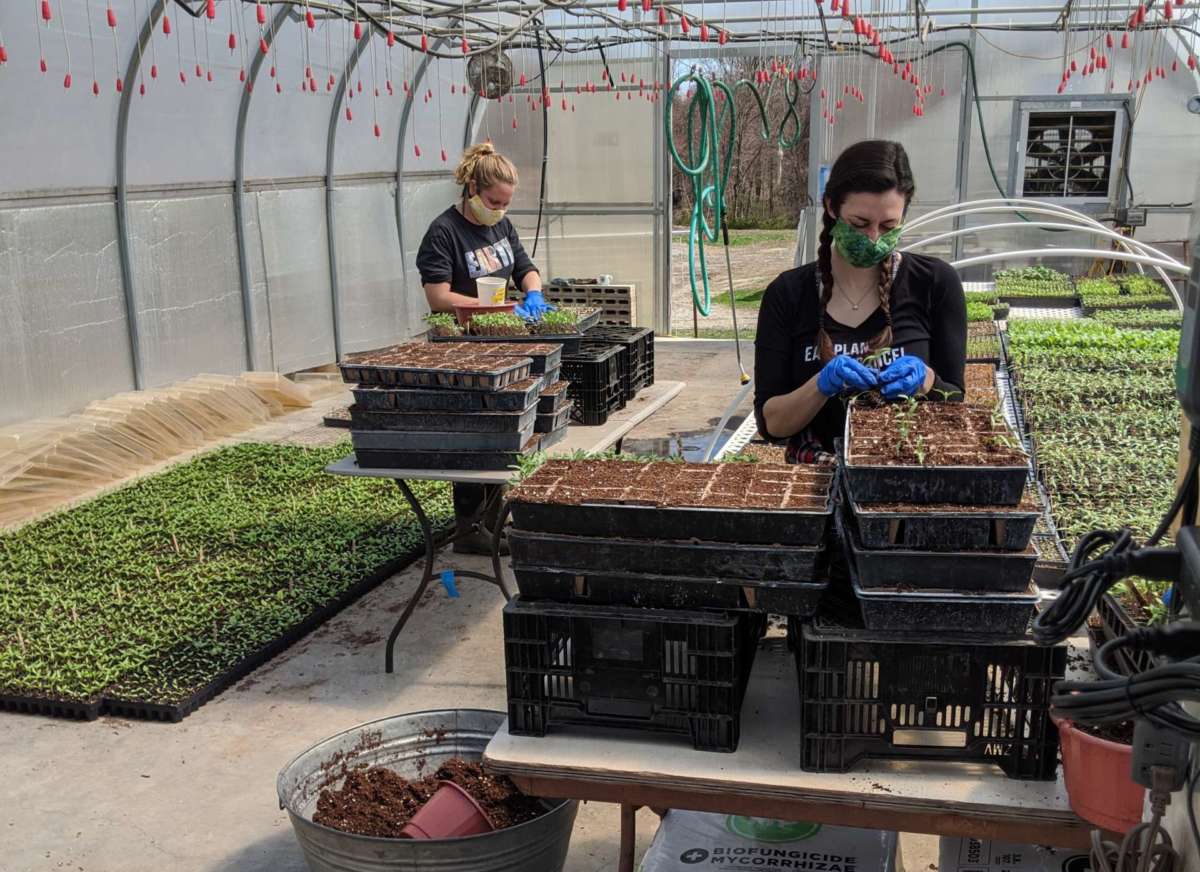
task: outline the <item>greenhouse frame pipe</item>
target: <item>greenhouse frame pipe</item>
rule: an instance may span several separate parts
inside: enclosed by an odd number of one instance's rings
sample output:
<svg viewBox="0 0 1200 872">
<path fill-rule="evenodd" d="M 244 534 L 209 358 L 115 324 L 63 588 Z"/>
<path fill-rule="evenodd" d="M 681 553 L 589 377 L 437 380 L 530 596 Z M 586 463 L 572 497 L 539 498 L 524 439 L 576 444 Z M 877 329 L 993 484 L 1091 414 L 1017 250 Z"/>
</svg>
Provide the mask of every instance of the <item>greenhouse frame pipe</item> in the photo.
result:
<svg viewBox="0 0 1200 872">
<path fill-rule="evenodd" d="M 901 250 L 906 251 L 947 239 L 957 239 L 966 234 L 984 231 L 1012 228 L 1029 228 L 1077 231 L 1123 241 L 1127 239 L 1112 231 L 1078 225 L 1049 222 L 1005 222 L 983 226 L 962 228 L 919 240 Z M 1159 274 L 1175 299 L 1177 305 L 1182 309 L 1183 303 L 1173 283 L 1160 266 L 1154 263 L 1153 267 Z M 1152 253 L 1162 254 L 1156 250 L 1146 246 Z M 1058 249 L 1045 249 L 1052 252 Z M 1138 264 L 1140 270 L 1142 264 Z"/>
<path fill-rule="evenodd" d="M 247 365 L 252 372 L 258 369 L 255 351 L 255 326 L 253 312 L 252 290 L 246 241 L 247 233 L 245 211 L 245 151 L 246 129 L 250 104 L 257 77 L 268 55 L 255 50 L 240 99 L 235 139 L 235 165 L 234 198 L 235 233 L 244 320 L 245 339 L 247 348 Z M 263 37 L 269 49 L 279 29 L 294 10 L 285 4 L 276 14 Z"/>
<path fill-rule="evenodd" d="M 148 13 L 127 65 L 124 80 L 129 86 L 122 89 L 118 110 L 116 141 L 116 191 L 117 237 L 122 279 L 122 287 L 126 310 L 126 323 L 129 340 L 135 390 L 144 390 L 145 380 L 140 345 L 132 248 L 129 231 L 128 202 L 127 152 L 129 119 L 135 82 L 140 70 L 143 53 L 169 0 L 156 0 Z"/>
<path fill-rule="evenodd" d="M 1100 259 L 1111 259 L 1162 267 L 1186 275 L 1190 272 L 1189 268 L 1179 264 L 1165 262 L 1146 256 L 1109 250 L 1091 249 L 1061 248 L 1063 249 L 1033 249 L 1010 252 L 999 252 L 962 259 L 952 262 L 951 266 L 957 268 L 982 264 L 1008 259 L 1051 255 L 1077 257 L 1094 257 Z"/>
<path fill-rule="evenodd" d="M 326 159 L 326 205 L 327 239 L 330 276 L 330 290 L 332 310 L 332 326 L 334 342 L 335 361 L 340 362 L 342 357 L 340 302 L 335 225 L 335 164 L 337 131 L 348 80 L 374 34 L 373 28 L 367 27 L 352 51 L 341 76 L 334 99 L 328 129 Z"/>
<path fill-rule="evenodd" d="M 414 101 L 413 95 L 417 92 L 431 61 L 431 57 L 426 55 L 415 72 L 413 82 L 401 113 L 397 144 L 397 157 L 395 207 L 402 274 L 406 282 L 407 266 L 405 257 L 404 226 L 402 205 L 403 167 L 406 148 L 406 135 Z M 444 44 L 448 40 L 442 39 L 433 44 L 434 49 Z"/>
</svg>

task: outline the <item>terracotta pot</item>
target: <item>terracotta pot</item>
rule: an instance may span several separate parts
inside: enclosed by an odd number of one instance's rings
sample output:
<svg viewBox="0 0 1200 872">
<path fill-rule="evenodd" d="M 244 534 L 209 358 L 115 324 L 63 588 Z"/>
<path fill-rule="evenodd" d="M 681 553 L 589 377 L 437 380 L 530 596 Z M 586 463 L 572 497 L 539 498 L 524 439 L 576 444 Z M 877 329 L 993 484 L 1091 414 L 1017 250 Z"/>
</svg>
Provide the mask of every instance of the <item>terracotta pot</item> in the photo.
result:
<svg viewBox="0 0 1200 872">
<path fill-rule="evenodd" d="M 456 316 L 460 324 L 465 328 L 469 325 L 472 317 L 479 314 L 504 313 L 512 314 L 517 306 L 516 302 L 494 305 L 486 304 L 454 306 Z"/>
<path fill-rule="evenodd" d="M 1132 747 L 1093 736 L 1077 728 L 1069 720 L 1056 720 L 1060 735 L 1065 783 L 1072 809 L 1082 818 L 1111 832 L 1124 833 L 1142 821 L 1146 789 L 1131 780 Z"/>
<path fill-rule="evenodd" d="M 413 839 L 446 839 L 470 836 L 493 831 L 493 827 L 483 810 L 470 794 L 453 782 L 443 781 L 438 789 L 426 803 L 412 818 L 402 831 L 402 836 Z"/>
</svg>

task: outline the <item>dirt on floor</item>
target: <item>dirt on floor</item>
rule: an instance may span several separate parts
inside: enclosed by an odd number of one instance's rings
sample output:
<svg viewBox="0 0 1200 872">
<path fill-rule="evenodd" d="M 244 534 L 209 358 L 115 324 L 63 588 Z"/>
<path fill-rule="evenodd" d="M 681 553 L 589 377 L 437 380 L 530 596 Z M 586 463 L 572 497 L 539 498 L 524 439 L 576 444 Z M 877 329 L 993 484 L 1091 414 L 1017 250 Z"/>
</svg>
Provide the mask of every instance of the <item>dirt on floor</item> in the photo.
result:
<svg viewBox="0 0 1200 872">
<path fill-rule="evenodd" d="M 738 231 L 741 236 L 761 235 L 762 241 L 730 247 L 730 259 L 735 287 L 739 293 L 763 289 L 782 272 L 794 267 L 795 239 L 780 240 L 780 231 Z M 693 307 L 689 277 L 687 237 L 683 235 L 672 246 L 672 326 L 674 335 L 692 336 Z M 719 246 L 706 247 L 711 292 L 714 296 L 728 292 L 728 282 L 723 248 Z M 705 330 L 731 330 L 733 325 L 733 318 L 727 299 L 722 306 L 714 303 L 708 318 L 698 318 L 701 336 Z M 747 336 L 752 335 L 757 318 L 757 306 L 741 306 L 737 313 L 739 329 Z"/>
</svg>

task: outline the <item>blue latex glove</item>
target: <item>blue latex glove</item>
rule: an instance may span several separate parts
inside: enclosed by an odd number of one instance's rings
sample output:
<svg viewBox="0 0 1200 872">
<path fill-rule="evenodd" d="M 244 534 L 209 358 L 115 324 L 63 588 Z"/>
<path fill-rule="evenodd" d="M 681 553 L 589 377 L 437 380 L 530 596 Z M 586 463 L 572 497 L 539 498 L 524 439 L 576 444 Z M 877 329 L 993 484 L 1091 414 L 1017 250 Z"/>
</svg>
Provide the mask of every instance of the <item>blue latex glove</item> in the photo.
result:
<svg viewBox="0 0 1200 872">
<path fill-rule="evenodd" d="M 882 396 L 886 399 L 895 399 L 903 396 L 916 397 L 924 386 L 927 370 L 925 363 L 918 357 L 911 355 L 902 355 L 894 361 L 879 374 Z"/>
<path fill-rule="evenodd" d="M 879 385 L 878 374 L 853 357 L 843 354 L 833 358 L 819 373 L 817 383 L 818 390 L 826 397 L 833 397 L 847 390 L 862 392 L 875 388 Z"/>
<path fill-rule="evenodd" d="M 533 289 L 525 292 L 524 302 L 515 308 L 515 314 L 527 320 L 538 321 L 547 311 L 554 311 L 555 307 L 545 302 L 541 289 Z"/>
</svg>

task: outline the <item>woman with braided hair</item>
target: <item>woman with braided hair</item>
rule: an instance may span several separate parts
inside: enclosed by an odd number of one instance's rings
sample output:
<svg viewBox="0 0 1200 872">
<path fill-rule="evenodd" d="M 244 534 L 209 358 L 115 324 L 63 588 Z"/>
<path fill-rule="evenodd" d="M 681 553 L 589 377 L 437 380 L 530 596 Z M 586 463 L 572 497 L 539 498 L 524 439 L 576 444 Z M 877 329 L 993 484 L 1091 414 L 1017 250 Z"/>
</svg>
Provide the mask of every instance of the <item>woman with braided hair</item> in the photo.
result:
<svg viewBox="0 0 1200 872">
<path fill-rule="evenodd" d="M 818 261 L 781 274 L 767 289 L 760 309 L 755 347 L 755 412 L 760 433 L 769 440 L 787 440 L 789 462 L 826 462 L 832 459 L 833 440 L 844 432 L 845 411 L 839 396 L 876 389 L 887 399 L 924 396 L 932 391 L 963 396 L 966 342 L 966 302 L 956 270 L 937 258 L 895 250 L 916 187 L 907 156 L 900 143 L 869 139 L 847 148 L 833 164 L 826 184 Z"/>
</svg>

